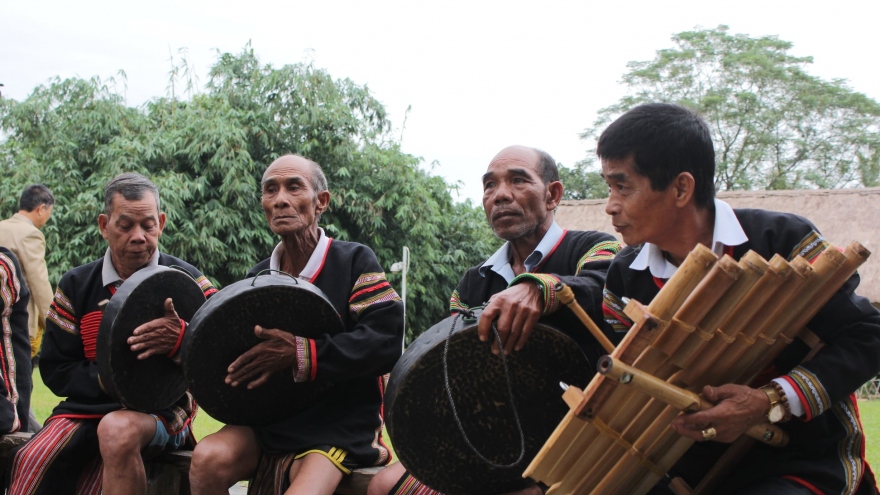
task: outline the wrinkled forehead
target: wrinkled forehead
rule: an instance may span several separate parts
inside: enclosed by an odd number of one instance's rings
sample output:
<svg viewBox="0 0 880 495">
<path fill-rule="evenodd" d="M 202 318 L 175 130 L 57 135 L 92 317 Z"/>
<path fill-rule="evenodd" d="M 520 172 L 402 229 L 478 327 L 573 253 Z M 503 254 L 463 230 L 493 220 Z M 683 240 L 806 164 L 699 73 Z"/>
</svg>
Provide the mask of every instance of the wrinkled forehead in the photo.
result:
<svg viewBox="0 0 880 495">
<path fill-rule="evenodd" d="M 495 156 L 490 163 L 484 176 L 484 180 L 489 177 L 495 177 L 513 174 L 520 175 L 539 175 L 538 167 L 539 157 L 537 153 L 530 148 L 520 147 L 510 147 L 504 149 Z"/>
<path fill-rule="evenodd" d="M 151 192 L 146 192 L 138 199 L 127 199 L 120 193 L 116 193 L 113 197 L 111 205 L 111 216 L 123 216 L 131 218 L 156 218 L 160 215 L 155 195 Z"/>
<path fill-rule="evenodd" d="M 284 178 L 299 177 L 310 179 L 313 167 L 312 162 L 304 158 L 297 156 L 284 156 L 274 161 L 265 171 L 263 175 L 262 182 L 264 183 L 270 180 L 283 180 Z"/>
</svg>

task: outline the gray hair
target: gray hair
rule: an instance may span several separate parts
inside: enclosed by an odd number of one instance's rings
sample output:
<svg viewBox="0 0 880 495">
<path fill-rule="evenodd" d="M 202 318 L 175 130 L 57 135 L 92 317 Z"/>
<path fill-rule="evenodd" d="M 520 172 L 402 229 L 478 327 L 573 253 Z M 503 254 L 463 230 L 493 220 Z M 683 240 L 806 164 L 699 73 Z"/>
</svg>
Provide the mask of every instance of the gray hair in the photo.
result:
<svg viewBox="0 0 880 495">
<path fill-rule="evenodd" d="M 136 173 L 123 173 L 112 179 L 104 188 L 104 203 L 105 207 L 104 214 L 111 216 L 113 199 L 117 193 L 122 195 L 125 200 L 134 201 L 142 199 L 145 193 L 151 193 L 154 197 L 156 202 L 157 210 L 160 210 L 159 190 L 157 186 L 143 175 Z"/>
<path fill-rule="evenodd" d="M 554 159 L 547 152 L 537 148 L 532 148 L 539 156 L 538 167 L 538 171 L 542 178 L 542 182 L 546 185 L 560 180 L 557 165 Z"/>
</svg>

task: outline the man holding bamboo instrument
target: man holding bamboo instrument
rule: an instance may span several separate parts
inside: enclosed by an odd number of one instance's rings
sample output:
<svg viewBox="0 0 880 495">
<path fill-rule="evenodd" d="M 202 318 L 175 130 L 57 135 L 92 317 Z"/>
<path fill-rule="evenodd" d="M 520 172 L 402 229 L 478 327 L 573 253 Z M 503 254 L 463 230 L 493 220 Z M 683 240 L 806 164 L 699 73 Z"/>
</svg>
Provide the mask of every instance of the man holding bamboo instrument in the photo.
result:
<svg viewBox="0 0 880 495">
<path fill-rule="evenodd" d="M 880 315 L 865 299 L 853 294 L 860 279 L 854 274 L 807 325 L 824 346 L 811 348 L 795 339 L 750 386 L 730 384 L 703 387 L 703 397 L 716 405 L 702 412 L 681 415 L 671 423 L 677 433 L 698 441 L 674 467 L 669 475 L 683 478 L 691 487 L 697 485 L 728 446 L 755 424 L 778 423 L 790 436 L 789 446 L 780 449 L 757 444 L 723 482 L 731 493 L 755 495 L 764 494 L 877 493 L 876 483 L 864 457 L 864 436 L 854 395 L 859 386 L 880 372 Z M 615 332 L 626 333 L 633 321 L 622 312 L 626 298 L 648 304 L 695 246 L 701 243 L 720 256 L 726 254 L 739 261 L 750 249 L 769 261 L 775 254 L 791 260 L 799 256 L 812 263 L 829 245 L 810 221 L 795 215 L 757 210 L 736 210 L 714 198 L 715 155 L 709 130 L 702 118 L 682 107 L 666 104 L 648 104 L 634 108 L 609 125 L 598 141 L 597 152 L 602 164 L 602 174 L 611 191 L 605 210 L 628 246 L 616 257 L 608 271 L 604 300 L 605 321 Z M 716 362 L 707 365 L 709 375 Z"/>
</svg>

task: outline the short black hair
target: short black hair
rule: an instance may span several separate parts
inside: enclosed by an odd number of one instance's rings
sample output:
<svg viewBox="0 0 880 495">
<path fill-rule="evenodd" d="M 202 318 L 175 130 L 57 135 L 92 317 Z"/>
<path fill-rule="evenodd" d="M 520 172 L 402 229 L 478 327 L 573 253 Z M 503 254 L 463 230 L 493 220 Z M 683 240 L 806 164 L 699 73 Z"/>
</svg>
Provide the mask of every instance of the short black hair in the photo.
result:
<svg viewBox="0 0 880 495">
<path fill-rule="evenodd" d="M 29 212 L 33 211 L 41 205 L 45 204 L 48 207 L 55 205 L 55 199 L 48 187 L 42 184 L 34 184 L 26 187 L 22 193 L 19 202 L 19 209 Z"/>
<path fill-rule="evenodd" d="M 538 167 L 538 171 L 542 179 L 542 182 L 546 185 L 550 184 L 551 182 L 560 181 L 557 163 L 555 161 L 547 152 L 537 148 L 532 148 L 539 156 Z"/>
<path fill-rule="evenodd" d="M 695 179 L 694 199 L 699 207 L 712 209 L 715 192 L 714 180 L 715 166 L 715 153 L 710 131 L 704 119 L 695 112 L 682 106 L 664 103 L 652 103 L 640 105 L 628 111 L 609 125 L 600 136 L 597 147 L 597 156 L 603 160 L 622 160 L 632 157 L 635 171 L 649 179 L 653 190 L 658 191 L 665 190 L 680 173 L 689 172 Z"/>
<path fill-rule="evenodd" d="M 104 213 L 108 216 L 112 214 L 113 199 L 117 193 L 121 194 L 125 200 L 134 201 L 142 199 L 145 193 L 152 193 L 156 202 L 157 210 L 161 211 L 160 207 L 159 192 L 158 187 L 151 181 L 141 174 L 135 173 L 123 173 L 112 179 L 104 188 L 104 201 L 105 209 Z"/>
</svg>

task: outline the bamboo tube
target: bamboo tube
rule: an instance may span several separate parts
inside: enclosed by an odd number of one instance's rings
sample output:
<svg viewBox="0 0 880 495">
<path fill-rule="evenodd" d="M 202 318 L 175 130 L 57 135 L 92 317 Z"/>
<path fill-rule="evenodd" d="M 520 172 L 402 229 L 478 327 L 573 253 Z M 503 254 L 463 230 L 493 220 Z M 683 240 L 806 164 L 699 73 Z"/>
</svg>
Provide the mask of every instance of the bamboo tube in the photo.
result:
<svg viewBox="0 0 880 495">
<path fill-rule="evenodd" d="M 793 314 L 793 318 L 789 321 L 784 329 L 784 335 L 787 340 L 793 339 L 839 290 L 846 282 L 869 257 L 871 252 L 858 242 L 854 241 L 847 246 L 842 254 L 844 258 L 839 268 L 827 281 L 823 286 L 817 290 L 806 304 L 804 310 Z M 765 356 L 760 356 L 751 368 L 751 373 L 747 370 L 740 373 L 736 378 L 742 383 L 748 383 L 757 374 L 764 369 L 785 349 L 782 343 L 784 339 L 771 347 Z M 832 251 L 839 252 L 831 246 L 822 253 Z"/>
<path fill-rule="evenodd" d="M 668 321 L 678 310 L 696 286 L 708 272 L 718 258 L 709 248 L 699 243 L 689 254 L 679 267 L 674 276 L 670 278 L 661 290 L 649 305 L 649 312 L 662 321 Z"/>
<path fill-rule="evenodd" d="M 667 448 L 657 461 L 657 466 L 667 472 L 684 454 L 694 443 L 692 439 L 677 435 L 673 430 L 668 430 L 667 435 L 674 440 L 671 446 Z M 648 470 L 641 478 L 630 483 L 631 489 L 623 493 L 630 495 L 643 495 L 649 492 L 659 481 L 661 477 L 656 475 L 652 472 Z"/>
<path fill-rule="evenodd" d="M 740 437 L 726 449 L 724 453 L 713 466 L 693 490 L 692 495 L 711 494 L 718 492 L 719 485 L 736 465 L 748 452 L 755 444 L 755 440 L 747 437 Z"/>
<path fill-rule="evenodd" d="M 739 265 L 731 257 L 724 255 L 713 267 L 710 271 L 696 287 L 677 312 L 670 323 L 657 338 L 653 345 L 669 356 L 672 356 L 685 340 L 696 330 L 697 326 L 734 283 L 742 271 Z"/>
<path fill-rule="evenodd" d="M 563 303 L 571 309 L 578 318 L 587 328 L 593 336 L 608 353 L 613 352 L 615 347 L 611 342 L 586 313 L 575 299 L 573 292 L 566 284 L 559 282 L 554 288 L 558 298 Z"/>
<path fill-rule="evenodd" d="M 739 277 L 720 300 L 715 304 L 699 324 L 696 332 L 689 337 L 687 341 L 680 346 L 675 355 L 671 357 L 670 362 L 679 368 L 688 368 L 712 340 L 719 338 L 716 334 L 721 323 L 730 316 L 733 311 L 755 286 L 767 270 L 769 265 L 762 257 L 753 251 L 748 251 L 739 262 L 741 270 Z"/>
<path fill-rule="evenodd" d="M 648 308 L 639 311 L 644 317 L 640 319 L 614 353 L 624 355 L 627 349 L 634 351 L 644 347 L 654 340 L 658 328 L 662 327 L 672 314 L 674 307 L 681 307 L 689 294 L 693 289 L 711 268 L 716 256 L 704 246 L 700 246 L 691 253 L 676 273 L 664 287 Z M 596 377 L 587 388 L 586 395 L 594 399 L 594 404 L 602 404 L 612 412 L 626 405 L 627 397 L 619 397 L 615 399 L 612 395 L 616 385 L 611 384 L 603 386 L 601 378 Z M 586 400 L 576 412 L 579 416 L 589 418 L 598 413 L 597 409 Z M 613 448 L 614 440 L 599 435 L 594 441 L 594 450 L 601 451 L 601 447 Z M 615 424 L 609 426 L 613 428 L 623 429 L 628 423 L 626 415 L 614 414 L 610 421 Z M 629 405 L 629 410 L 638 410 L 640 404 Z M 660 315 L 657 319 L 651 315 L 654 311 Z M 640 353 L 632 352 L 634 358 Z M 581 462 L 590 460 L 582 458 Z"/>
<path fill-rule="evenodd" d="M 731 311 L 719 325 L 717 331 L 717 337 L 708 343 L 702 354 L 700 359 L 692 361 L 674 381 L 691 386 L 706 378 L 705 375 L 710 367 L 717 366 L 724 355 L 737 336 L 753 319 L 760 315 L 764 305 L 769 303 L 772 297 L 783 283 L 792 275 L 793 267 L 781 256 L 775 255 L 770 261 L 763 275 L 736 307 Z"/>
<path fill-rule="evenodd" d="M 612 356 L 605 356 L 599 360 L 598 372 L 627 385 L 630 385 L 642 392 L 662 401 L 686 413 L 702 411 L 712 408 L 714 404 L 687 390 L 679 388 L 633 367 L 614 360 Z M 787 445 L 789 436 L 777 426 L 769 424 L 760 424 L 750 427 L 745 434 L 769 445 L 780 447 Z"/>
<path fill-rule="evenodd" d="M 528 477 L 538 480 L 552 480 L 566 473 L 568 469 L 565 464 L 573 464 L 581 449 L 586 448 L 589 444 L 585 439 L 590 423 L 575 416 L 572 410 L 570 410 L 551 435 L 523 473 L 523 477 Z"/>
<path fill-rule="evenodd" d="M 827 249 L 812 263 L 813 271 L 809 285 L 805 284 L 796 292 L 796 296 L 787 304 L 779 304 L 767 319 L 767 324 L 760 329 L 759 337 L 753 346 L 745 352 L 739 360 L 730 367 L 725 375 L 728 379 L 724 383 L 734 382 L 744 375 L 750 375 L 756 364 L 763 362 L 770 362 L 777 356 L 769 353 L 771 348 L 782 331 L 788 327 L 802 313 L 815 314 L 821 307 L 809 306 L 813 296 L 822 290 L 822 285 L 830 279 L 841 267 L 846 259 L 845 255 L 834 249 Z M 836 287 L 830 294 L 836 292 Z"/>
<path fill-rule="evenodd" d="M 813 270 L 807 262 L 801 258 L 791 262 L 792 270 L 789 277 L 772 293 L 773 297 L 766 299 L 738 334 L 735 341 L 731 344 L 723 355 L 719 356 L 718 360 L 707 369 L 705 375 L 706 383 L 719 384 L 728 383 L 730 375 L 728 371 L 740 363 L 744 355 L 754 348 L 758 336 L 764 328 L 772 324 L 771 319 L 773 315 L 792 301 L 797 296 L 799 288 L 812 278 Z"/>
</svg>

